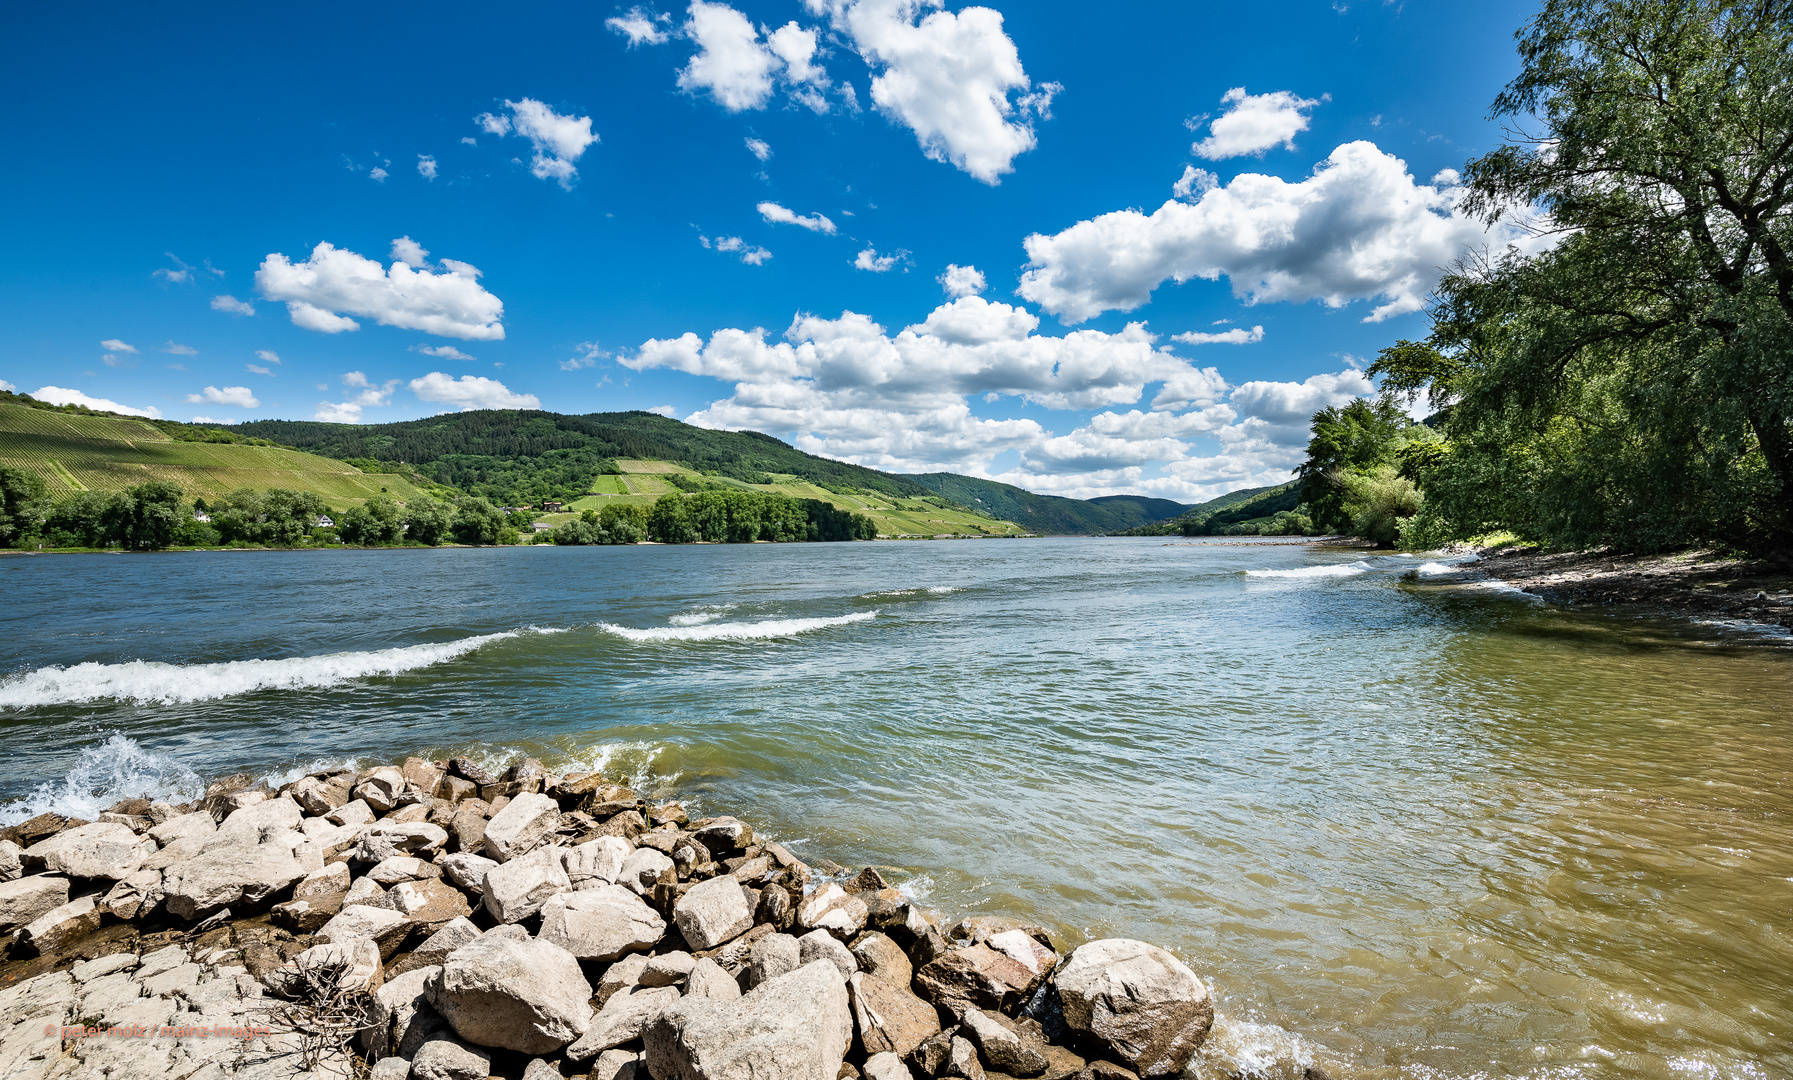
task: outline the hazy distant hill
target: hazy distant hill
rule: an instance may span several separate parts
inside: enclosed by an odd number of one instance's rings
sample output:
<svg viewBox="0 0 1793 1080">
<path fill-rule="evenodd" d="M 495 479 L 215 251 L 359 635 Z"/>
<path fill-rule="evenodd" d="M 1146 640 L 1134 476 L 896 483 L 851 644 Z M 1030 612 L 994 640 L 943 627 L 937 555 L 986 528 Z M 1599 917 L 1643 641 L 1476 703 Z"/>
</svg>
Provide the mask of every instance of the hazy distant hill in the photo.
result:
<svg viewBox="0 0 1793 1080">
<path fill-rule="evenodd" d="M 1032 532 L 1044 534 L 1094 534 L 1118 532 L 1181 514 L 1188 505 L 1167 500 L 1127 495 L 1081 500 L 1032 493 L 1012 485 L 950 473 L 923 473 L 908 477 L 938 494 L 972 508 L 985 511 L 998 518 L 1016 522 Z"/>
</svg>

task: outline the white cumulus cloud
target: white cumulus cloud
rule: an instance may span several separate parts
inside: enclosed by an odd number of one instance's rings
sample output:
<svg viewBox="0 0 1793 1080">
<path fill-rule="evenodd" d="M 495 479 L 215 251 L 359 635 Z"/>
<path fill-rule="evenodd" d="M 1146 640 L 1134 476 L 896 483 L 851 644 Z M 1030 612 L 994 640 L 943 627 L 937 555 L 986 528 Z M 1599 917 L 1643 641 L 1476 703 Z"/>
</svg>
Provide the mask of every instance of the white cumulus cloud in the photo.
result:
<svg viewBox="0 0 1793 1080">
<path fill-rule="evenodd" d="M 541 409 L 541 403 L 535 395 L 514 393 L 500 382 L 482 377 L 463 375 L 457 379 L 440 372 L 432 372 L 422 377 L 411 380 L 408 385 L 415 395 L 422 401 L 459 406 L 464 412 L 479 409 Z"/>
<path fill-rule="evenodd" d="M 869 246 L 857 253 L 853 263 L 856 269 L 880 273 L 887 272 L 906 262 L 910 253 L 903 249 L 887 255 L 879 255 L 874 247 Z"/>
<path fill-rule="evenodd" d="M 190 403 L 206 403 L 224 405 L 242 408 L 255 408 L 261 404 L 250 389 L 242 386 L 220 388 L 208 385 L 199 393 L 188 395 L 186 400 Z"/>
<path fill-rule="evenodd" d="M 569 191 L 578 173 L 574 164 L 591 144 L 598 142 L 600 138 L 591 131 L 592 118 L 559 114 L 542 102 L 528 97 L 515 102 L 506 100 L 503 105 L 508 112 L 482 114 L 474 119 L 488 133 L 501 136 L 513 133 L 529 139 L 533 148 L 531 173 L 541 179 L 554 179 Z"/>
<path fill-rule="evenodd" d="M 273 377 L 274 374 L 271 368 L 254 364 L 246 364 L 245 369 L 252 373 L 270 377 Z"/>
<path fill-rule="evenodd" d="M 502 340 L 503 303 L 478 283 L 479 271 L 466 263 L 444 259 L 442 274 L 419 270 L 396 259 L 388 269 L 373 260 L 323 241 L 304 262 L 292 263 L 282 252 L 268 255 L 254 277 L 258 290 L 267 300 L 285 302 L 295 325 L 329 334 L 360 328 L 348 314 L 372 318 L 381 324 L 467 340 Z"/>
<path fill-rule="evenodd" d="M 1015 45 L 1003 30 L 1003 16 L 991 8 L 974 6 L 955 12 L 926 9 L 942 6 L 939 0 L 804 0 L 812 12 L 828 15 L 835 29 L 848 39 L 874 72 L 871 85 L 873 103 L 885 115 L 911 129 L 927 157 L 952 165 L 991 185 L 1013 169 L 1013 159 L 1036 145 L 1034 118 L 1049 118 L 1051 98 L 1062 88 L 1054 82 L 1034 88 Z"/>
<path fill-rule="evenodd" d="M 671 37 L 665 26 L 672 19 L 669 15 L 657 13 L 651 9 L 636 5 L 623 15 L 606 19 L 606 26 L 614 32 L 621 34 L 628 38 L 628 45 L 632 48 L 643 44 L 656 45 L 666 42 Z"/>
<path fill-rule="evenodd" d="M 1255 325 L 1248 330 L 1244 328 L 1236 328 L 1219 332 L 1188 332 L 1172 335 L 1172 340 L 1192 345 L 1219 344 L 1250 344 L 1262 341 L 1265 329 L 1260 325 Z"/>
<path fill-rule="evenodd" d="M 237 315 L 251 316 L 255 314 L 255 309 L 252 304 L 230 295 L 216 295 L 210 303 L 211 309 Z"/>
<path fill-rule="evenodd" d="M 704 247 L 719 251 L 737 254 L 743 263 L 756 266 L 761 265 L 773 256 L 767 248 L 751 245 L 738 236 L 726 236 L 713 239 L 706 236 L 700 236 L 700 241 Z"/>
<path fill-rule="evenodd" d="M 749 137 L 745 139 L 745 147 L 761 162 L 767 161 L 773 154 L 773 150 L 767 142 L 757 138 Z"/>
<path fill-rule="evenodd" d="M 960 266 L 956 264 L 949 264 L 937 280 L 951 297 L 961 297 L 977 295 L 985 291 L 987 286 L 984 274 L 973 266 Z"/>
<path fill-rule="evenodd" d="M 1401 160 L 1361 140 L 1339 146 L 1305 179 L 1295 182 L 1257 173 L 1243 173 L 1192 202 L 1168 201 L 1151 214 L 1129 208 L 1080 222 L 1055 235 L 1032 234 L 1023 242 L 1031 261 L 1017 292 L 1067 323 L 1078 323 L 1106 310 L 1131 311 L 1145 304 L 1161 282 L 1229 277 L 1235 295 L 1252 302 L 1319 300 L 1331 308 L 1367 298 L 1381 301 L 1363 321 L 1372 322 L 1418 310 L 1446 267 L 1473 246 L 1525 241 L 1523 231 L 1504 224 L 1489 228 L 1458 210 L 1463 191 L 1456 173 L 1446 170 L 1428 184 L 1416 183 Z"/>
<path fill-rule="evenodd" d="M 817 213 L 806 216 L 798 214 L 774 202 L 766 201 L 758 204 L 756 208 L 766 222 L 773 224 L 792 224 L 813 231 L 829 235 L 835 234 L 836 226 L 827 216 Z"/>
<path fill-rule="evenodd" d="M 434 180 L 438 174 L 438 165 L 434 156 L 418 154 L 417 169 L 420 175 L 427 180 Z"/>
<path fill-rule="evenodd" d="M 691 93 L 707 92 L 725 111 L 738 112 L 765 108 L 780 81 L 786 85 L 794 99 L 817 112 L 829 112 L 830 104 L 825 93 L 832 85 L 825 71 L 815 63 L 819 35 L 793 21 L 778 29 L 761 31 L 741 12 L 726 4 L 693 0 L 681 32 L 699 47 L 677 77 L 679 87 Z"/>
<path fill-rule="evenodd" d="M 57 405 L 78 405 L 93 409 L 113 412 L 123 415 L 160 419 L 162 414 L 154 407 L 137 408 L 124 405 L 109 399 L 91 397 L 77 390 L 50 385 L 46 385 L 28 395 L 45 403 Z"/>
<path fill-rule="evenodd" d="M 139 350 L 135 347 L 119 339 L 106 339 L 100 343 L 102 348 L 114 352 L 137 354 Z"/>
<path fill-rule="evenodd" d="M 455 347 L 447 345 L 431 346 L 420 344 L 416 344 L 409 347 L 410 351 L 433 357 L 469 361 L 477 359 Z"/>
<path fill-rule="evenodd" d="M 1310 119 L 1307 113 L 1329 98 L 1303 99 L 1288 91 L 1276 91 L 1259 95 L 1249 95 L 1242 86 L 1228 91 L 1221 99 L 1227 110 L 1211 122 L 1209 137 L 1194 144 L 1190 152 L 1211 161 L 1254 154 L 1261 156 L 1266 150 L 1279 145 L 1290 150 L 1295 149 L 1294 136 L 1309 127 Z"/>
<path fill-rule="evenodd" d="M 174 355 L 189 356 L 198 355 L 198 349 L 169 340 L 159 350 L 165 353 Z"/>
<path fill-rule="evenodd" d="M 280 365 L 282 362 L 277 353 L 272 350 L 264 349 L 255 350 L 255 355 L 260 359 L 271 364 Z"/>
</svg>

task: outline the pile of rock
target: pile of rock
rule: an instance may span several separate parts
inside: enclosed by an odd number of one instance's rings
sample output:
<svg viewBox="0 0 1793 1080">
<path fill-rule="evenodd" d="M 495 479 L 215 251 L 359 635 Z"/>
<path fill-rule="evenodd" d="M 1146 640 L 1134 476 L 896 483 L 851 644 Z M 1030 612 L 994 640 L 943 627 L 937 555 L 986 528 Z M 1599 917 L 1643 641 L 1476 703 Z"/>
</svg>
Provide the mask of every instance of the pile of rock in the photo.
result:
<svg viewBox="0 0 1793 1080">
<path fill-rule="evenodd" d="M 9 1076 L 89 1075 L 103 1040 L 44 1039 L 53 1022 L 109 1025 L 128 1012 L 178 1027 L 182 1015 L 240 1017 L 318 991 L 320 971 L 334 994 L 364 995 L 369 1011 L 356 1048 L 380 1080 L 590 1075 L 595 1080 L 804 1080 L 1026 1077 L 1118 1080 L 1179 1074 L 1205 1039 L 1213 1017 L 1208 987 L 1172 954 L 1139 941 L 1090 942 L 1061 957 L 1045 930 L 989 916 L 946 927 L 910 902 L 874 867 L 854 876 L 828 862 L 813 869 L 731 816 L 691 821 L 677 802 L 654 806 L 598 775 L 555 776 L 530 759 L 495 777 L 470 760 L 409 760 L 400 767 L 318 772 L 276 790 L 238 777 L 216 783 L 193 805 L 123 802 L 91 823 L 44 817 L 0 832 L 0 928 L 15 959 L 0 988 L 0 1068 Z M 245 1039 L 234 1055 L 198 1055 L 173 1035 L 162 1049 L 224 1075 L 298 1075 L 298 1064 L 270 1065 L 297 1045 L 279 1032 Z M 108 978 L 106 1006 L 98 1010 L 84 987 Z M 340 1075 L 355 1063 L 327 1055 L 317 1072 Z M 178 987 L 153 982 L 178 967 Z"/>
</svg>

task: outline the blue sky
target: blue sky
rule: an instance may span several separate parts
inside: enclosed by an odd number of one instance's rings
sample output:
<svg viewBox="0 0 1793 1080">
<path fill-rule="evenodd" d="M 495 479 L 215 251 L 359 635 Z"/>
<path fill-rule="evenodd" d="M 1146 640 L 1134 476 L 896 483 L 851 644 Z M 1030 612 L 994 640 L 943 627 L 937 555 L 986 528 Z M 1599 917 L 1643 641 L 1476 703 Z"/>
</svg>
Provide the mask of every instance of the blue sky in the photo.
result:
<svg viewBox="0 0 1793 1080">
<path fill-rule="evenodd" d="M 324 418 L 365 424 L 473 407 L 538 407 L 567 412 L 654 409 L 698 424 L 764 430 L 811 451 L 900 472 L 946 468 L 1079 497 L 1132 491 L 1189 501 L 1283 478 L 1302 454 L 1308 413 L 1371 389 L 1356 369 L 1385 344 L 1426 333 L 1420 305 L 1441 268 L 1469 248 L 1516 238 L 1457 214 L 1450 171 L 1500 139 L 1486 108 L 1516 67 L 1511 36 L 1534 8 L 1522 3 L 1007 4 L 985 7 L 856 0 L 699 3 L 683 6 L 310 5 L 302 13 L 251 5 L 48 5 L 10 10 L 0 58 L 16 148 L 0 179 L 5 204 L 0 382 L 62 400 L 98 399 L 174 419 Z"/>
</svg>

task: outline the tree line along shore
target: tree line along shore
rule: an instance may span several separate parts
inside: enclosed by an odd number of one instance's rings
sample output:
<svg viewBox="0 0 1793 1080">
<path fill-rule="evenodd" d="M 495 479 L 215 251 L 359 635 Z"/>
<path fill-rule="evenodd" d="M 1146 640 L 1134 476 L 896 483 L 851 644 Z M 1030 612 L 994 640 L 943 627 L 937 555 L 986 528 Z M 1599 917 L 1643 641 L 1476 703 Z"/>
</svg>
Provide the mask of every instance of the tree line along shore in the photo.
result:
<svg viewBox="0 0 1793 1080">
<path fill-rule="evenodd" d="M 475 1080 L 487 1077 L 689 1080 L 1004 1080 L 1008 1077 L 1128 1080 L 1179 1075 L 1202 1050 L 1215 1020 L 1209 985 L 1172 954 L 1142 941 L 1105 938 L 1065 951 L 1044 928 L 986 915 L 946 924 L 891 885 L 897 871 L 868 867 L 856 875 L 824 859 L 812 867 L 733 816 L 691 819 L 679 802 L 654 804 L 599 774 L 556 775 L 528 759 L 495 776 L 471 761 L 410 759 L 399 766 L 320 770 L 278 788 L 231 776 L 186 805 L 126 799 L 88 823 L 48 813 L 0 831 L 0 925 L 9 955 L 0 969 L 0 1062 L 11 1076 L 150 1075 Z M 1327 1070 L 1306 1061 L 1283 1063 L 1314 1080 Z"/>
</svg>

